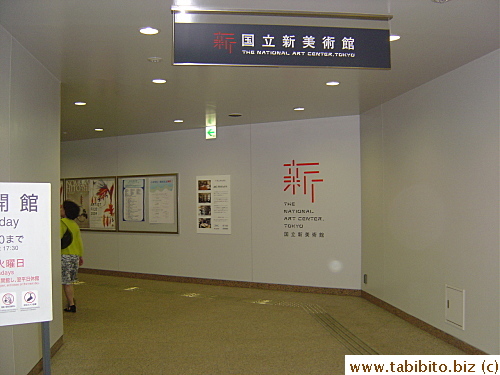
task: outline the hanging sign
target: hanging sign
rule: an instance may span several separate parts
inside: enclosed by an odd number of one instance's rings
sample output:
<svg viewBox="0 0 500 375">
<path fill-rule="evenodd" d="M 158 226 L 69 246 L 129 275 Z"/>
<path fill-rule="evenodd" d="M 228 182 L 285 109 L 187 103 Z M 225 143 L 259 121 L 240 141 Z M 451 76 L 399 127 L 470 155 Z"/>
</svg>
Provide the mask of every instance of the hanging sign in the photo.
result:
<svg viewBox="0 0 500 375">
<path fill-rule="evenodd" d="M 187 23 L 174 23 L 174 65 L 230 65 L 253 66 L 299 66 L 369 68 L 390 69 L 389 30 L 377 29 L 268 25 L 222 24 Z"/>
<path fill-rule="evenodd" d="M 0 183 L 0 326 L 51 321 L 52 317 L 51 243 L 51 214 L 50 210 L 51 200 L 50 183 Z"/>
</svg>

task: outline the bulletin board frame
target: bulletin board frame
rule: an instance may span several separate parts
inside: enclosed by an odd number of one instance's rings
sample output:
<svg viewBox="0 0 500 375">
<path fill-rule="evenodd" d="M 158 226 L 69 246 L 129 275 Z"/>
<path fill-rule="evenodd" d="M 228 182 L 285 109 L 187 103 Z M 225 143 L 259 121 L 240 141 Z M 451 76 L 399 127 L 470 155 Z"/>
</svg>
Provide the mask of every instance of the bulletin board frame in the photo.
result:
<svg viewBox="0 0 500 375">
<path fill-rule="evenodd" d="M 63 189 L 64 191 L 64 200 L 70 200 L 76 202 L 81 209 L 81 213 L 75 220 L 82 231 L 93 231 L 116 232 L 118 228 L 116 217 L 116 176 L 105 176 L 103 177 L 69 178 L 64 179 Z"/>
<path fill-rule="evenodd" d="M 118 215 L 117 220 L 119 232 L 179 234 L 178 213 L 178 173 L 168 173 L 166 174 L 152 174 L 121 176 L 117 176 L 117 183 Z"/>
</svg>

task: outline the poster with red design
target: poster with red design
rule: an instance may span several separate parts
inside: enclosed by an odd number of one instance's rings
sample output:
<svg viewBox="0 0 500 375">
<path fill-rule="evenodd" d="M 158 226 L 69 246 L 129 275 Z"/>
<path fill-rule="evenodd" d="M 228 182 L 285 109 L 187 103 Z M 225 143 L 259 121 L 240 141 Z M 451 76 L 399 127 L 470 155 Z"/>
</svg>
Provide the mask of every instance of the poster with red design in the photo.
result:
<svg viewBox="0 0 500 375">
<path fill-rule="evenodd" d="M 80 206 L 80 214 L 75 220 L 82 229 L 116 231 L 116 202 L 115 193 L 116 177 L 103 177 L 101 178 L 71 179 L 65 179 L 65 199 L 70 200 L 76 203 Z"/>
<path fill-rule="evenodd" d="M 115 182 L 115 178 L 105 178 L 101 179 L 94 179 L 91 184 L 92 186 L 90 197 L 90 229 L 111 230 L 115 230 L 116 221 L 115 220 L 115 204 L 114 200 Z"/>
</svg>

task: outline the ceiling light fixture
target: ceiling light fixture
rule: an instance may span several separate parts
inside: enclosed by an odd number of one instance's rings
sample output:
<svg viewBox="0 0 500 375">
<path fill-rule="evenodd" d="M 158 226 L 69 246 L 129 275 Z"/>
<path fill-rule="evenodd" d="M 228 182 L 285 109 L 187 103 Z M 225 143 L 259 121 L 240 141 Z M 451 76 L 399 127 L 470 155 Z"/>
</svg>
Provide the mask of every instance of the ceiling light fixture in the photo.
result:
<svg viewBox="0 0 500 375">
<path fill-rule="evenodd" d="M 153 79 L 152 82 L 156 84 L 163 84 L 167 82 L 165 79 Z"/>
<path fill-rule="evenodd" d="M 431 0 L 432 2 L 441 4 L 444 3 L 451 1 L 449 0 Z"/>
<path fill-rule="evenodd" d="M 185 121 L 181 119 L 177 119 L 173 121 L 175 122 L 173 123 L 182 123 Z"/>
<path fill-rule="evenodd" d="M 105 130 L 102 128 L 97 128 L 93 129 L 97 132 L 101 132 Z"/>
<path fill-rule="evenodd" d="M 240 117 L 243 115 L 239 113 L 232 113 L 227 116 L 232 117 Z"/>
<path fill-rule="evenodd" d="M 74 105 L 79 106 L 84 106 L 88 103 L 84 102 L 78 101 L 74 103 Z"/>
<path fill-rule="evenodd" d="M 400 38 L 400 36 L 398 35 L 390 35 L 390 39 L 389 37 L 390 42 L 399 40 Z"/>
<path fill-rule="evenodd" d="M 326 85 L 329 86 L 337 86 L 341 83 L 337 81 L 329 81 L 331 82 L 327 82 Z"/>
<path fill-rule="evenodd" d="M 295 110 L 293 111 L 303 111 L 306 109 L 302 107 L 297 107 L 293 109 Z"/>
<path fill-rule="evenodd" d="M 144 27 L 140 29 L 139 28 L 139 32 L 142 34 L 147 35 L 155 35 L 159 33 L 159 29 L 157 29 L 150 27 Z"/>
</svg>

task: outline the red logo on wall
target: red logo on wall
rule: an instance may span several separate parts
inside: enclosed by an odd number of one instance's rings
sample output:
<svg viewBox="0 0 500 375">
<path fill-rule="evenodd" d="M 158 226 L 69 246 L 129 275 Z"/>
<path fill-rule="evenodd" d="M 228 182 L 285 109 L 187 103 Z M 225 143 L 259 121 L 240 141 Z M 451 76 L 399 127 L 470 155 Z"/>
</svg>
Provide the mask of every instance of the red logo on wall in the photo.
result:
<svg viewBox="0 0 500 375">
<path fill-rule="evenodd" d="M 297 163 L 293 159 L 292 162 L 287 164 L 283 164 L 283 166 L 288 168 L 288 174 L 284 176 L 284 183 L 287 184 L 283 191 L 290 191 L 294 195 L 301 193 L 305 195 L 310 195 L 312 204 L 315 202 L 315 184 L 325 181 L 316 177 L 320 172 L 318 169 L 320 163 Z"/>
</svg>

